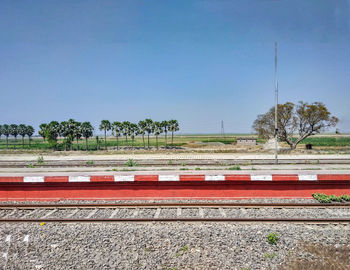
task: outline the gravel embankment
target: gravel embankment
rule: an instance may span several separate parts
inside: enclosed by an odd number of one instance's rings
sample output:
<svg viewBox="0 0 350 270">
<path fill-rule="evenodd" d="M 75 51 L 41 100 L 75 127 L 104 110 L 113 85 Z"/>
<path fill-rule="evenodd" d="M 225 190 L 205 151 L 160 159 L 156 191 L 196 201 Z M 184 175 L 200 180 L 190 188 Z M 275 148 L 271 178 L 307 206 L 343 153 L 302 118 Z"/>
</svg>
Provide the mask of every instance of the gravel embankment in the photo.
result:
<svg viewBox="0 0 350 270">
<path fill-rule="evenodd" d="M 0 252 L 8 255 L 0 257 L 0 268 L 13 269 L 179 269 L 278 269 L 281 263 L 292 256 L 308 258 L 306 254 L 292 252 L 301 242 L 343 245 L 349 245 L 350 237 L 350 225 L 307 225 L 285 224 L 275 225 L 219 223 L 144 223 L 84 224 L 68 224 L 48 223 L 42 226 L 36 223 L 30 224 L 0 224 Z M 271 232 L 275 232 L 280 235 L 276 245 L 267 244 L 266 235 Z M 5 240 L 11 235 L 10 241 Z"/>
<path fill-rule="evenodd" d="M 52 200 L 44 201 L 0 201 L 0 206 L 3 204 L 80 204 L 99 203 L 97 204 L 110 203 L 126 204 L 135 203 L 209 203 L 207 202 L 214 203 L 313 203 L 322 205 L 317 201 L 313 199 L 297 198 L 290 199 L 276 198 L 254 198 L 250 199 L 245 199 L 209 200 L 196 200 L 192 199 L 182 200 L 125 200 L 68 200 L 50 201 Z"/>
</svg>

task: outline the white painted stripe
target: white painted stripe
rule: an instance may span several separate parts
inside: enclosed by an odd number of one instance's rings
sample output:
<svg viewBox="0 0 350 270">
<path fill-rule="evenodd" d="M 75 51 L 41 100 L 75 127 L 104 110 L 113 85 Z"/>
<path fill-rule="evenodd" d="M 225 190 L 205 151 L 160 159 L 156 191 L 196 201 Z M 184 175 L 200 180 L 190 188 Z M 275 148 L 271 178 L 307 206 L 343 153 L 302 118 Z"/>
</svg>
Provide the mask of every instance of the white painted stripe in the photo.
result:
<svg viewBox="0 0 350 270">
<path fill-rule="evenodd" d="M 69 182 L 90 182 L 90 177 L 88 176 L 69 176 Z"/>
<path fill-rule="evenodd" d="M 159 175 L 159 181 L 178 181 L 180 180 L 179 175 Z"/>
<path fill-rule="evenodd" d="M 299 175 L 299 181 L 317 181 L 317 175 Z"/>
<path fill-rule="evenodd" d="M 134 181 L 134 175 L 114 175 L 114 181 L 119 182 L 123 182 Z"/>
<path fill-rule="evenodd" d="M 205 181 L 225 181 L 225 176 L 223 175 L 205 175 Z"/>
<path fill-rule="evenodd" d="M 6 242 L 10 242 L 11 240 L 11 235 L 7 235 L 5 241 Z"/>
<path fill-rule="evenodd" d="M 272 181 L 272 175 L 251 175 L 251 181 Z"/>
<path fill-rule="evenodd" d="M 44 182 L 44 176 L 26 176 L 23 178 L 23 182 L 28 182 L 37 183 Z"/>
<path fill-rule="evenodd" d="M 28 243 L 29 241 L 29 235 L 25 235 L 24 240 L 23 241 Z"/>
</svg>

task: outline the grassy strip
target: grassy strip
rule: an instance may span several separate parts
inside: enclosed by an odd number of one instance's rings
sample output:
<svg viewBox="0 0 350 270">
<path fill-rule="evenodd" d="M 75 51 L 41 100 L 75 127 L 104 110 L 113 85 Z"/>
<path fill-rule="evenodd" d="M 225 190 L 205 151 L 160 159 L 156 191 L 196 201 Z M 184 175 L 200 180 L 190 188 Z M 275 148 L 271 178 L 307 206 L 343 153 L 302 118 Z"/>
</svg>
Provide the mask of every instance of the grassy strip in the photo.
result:
<svg viewBox="0 0 350 270">
<path fill-rule="evenodd" d="M 321 193 L 316 193 L 312 194 L 313 198 L 320 202 L 320 203 L 324 203 L 339 202 L 350 201 L 350 196 L 346 194 L 340 196 L 332 195 L 328 195 Z"/>
</svg>

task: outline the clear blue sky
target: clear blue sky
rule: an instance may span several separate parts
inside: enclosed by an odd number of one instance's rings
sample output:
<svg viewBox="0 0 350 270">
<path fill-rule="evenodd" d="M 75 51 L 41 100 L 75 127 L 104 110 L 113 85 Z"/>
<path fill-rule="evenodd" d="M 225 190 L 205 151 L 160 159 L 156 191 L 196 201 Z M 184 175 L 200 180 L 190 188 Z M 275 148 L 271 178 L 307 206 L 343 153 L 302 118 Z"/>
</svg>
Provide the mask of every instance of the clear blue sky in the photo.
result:
<svg viewBox="0 0 350 270">
<path fill-rule="evenodd" d="M 266 112 L 274 103 L 274 40 L 279 42 L 279 80 L 280 102 L 317 101 L 324 102 L 334 114 L 340 118 L 339 129 L 344 132 L 350 132 L 350 1 L 333 0 L 256 0 L 154 0 L 126 1 L 122 0 L 28 1 L 0 0 L 0 123 L 23 123 L 33 125 L 36 129 L 40 123 L 54 120 L 61 121 L 71 118 L 81 121 L 91 121 L 96 127 L 101 119 L 137 121 L 146 118 L 159 120 L 175 118 L 179 120 L 182 133 L 220 133 L 220 120 L 224 121 L 226 132 L 252 132 L 251 125 L 257 115 Z"/>
</svg>

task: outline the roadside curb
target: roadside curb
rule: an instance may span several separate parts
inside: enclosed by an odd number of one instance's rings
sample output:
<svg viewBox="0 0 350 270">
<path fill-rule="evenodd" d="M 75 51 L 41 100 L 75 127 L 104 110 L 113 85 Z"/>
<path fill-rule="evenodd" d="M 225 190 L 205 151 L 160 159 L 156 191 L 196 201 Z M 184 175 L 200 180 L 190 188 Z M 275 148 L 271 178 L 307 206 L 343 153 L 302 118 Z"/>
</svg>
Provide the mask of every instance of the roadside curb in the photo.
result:
<svg viewBox="0 0 350 270">
<path fill-rule="evenodd" d="M 266 182 L 305 182 L 314 181 L 318 182 L 331 181 L 350 182 L 350 174 L 223 174 L 209 175 L 199 174 L 195 175 L 191 174 L 172 174 L 150 175 L 132 174 L 128 175 L 117 174 L 113 175 L 89 175 L 67 176 L 0 176 L 0 183 L 55 183 L 104 182 L 113 182 L 117 183 L 126 182 L 131 182 L 135 183 L 140 182 L 149 182 L 153 183 L 162 182 L 196 182 L 200 183 L 211 182 L 233 182 L 237 181 L 250 182 L 255 182 L 259 181 Z"/>
</svg>

